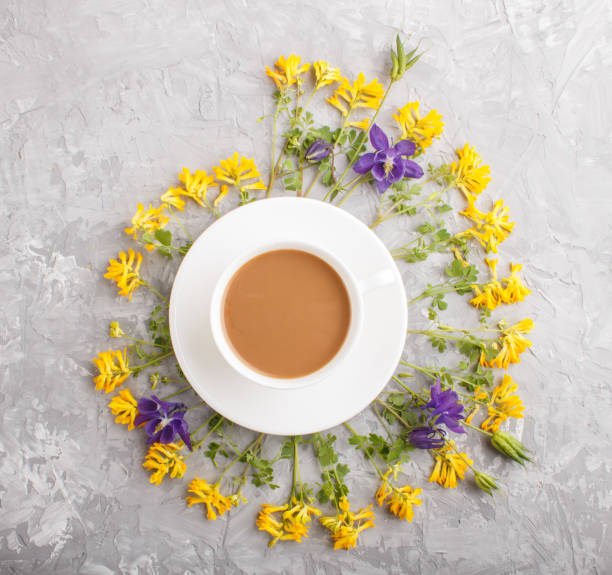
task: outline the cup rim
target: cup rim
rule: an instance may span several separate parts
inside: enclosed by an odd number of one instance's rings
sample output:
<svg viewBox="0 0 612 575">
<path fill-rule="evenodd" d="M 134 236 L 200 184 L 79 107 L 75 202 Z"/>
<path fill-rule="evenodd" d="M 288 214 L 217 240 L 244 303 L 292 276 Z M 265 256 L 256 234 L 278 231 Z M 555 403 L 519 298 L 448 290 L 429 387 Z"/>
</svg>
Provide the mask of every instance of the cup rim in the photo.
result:
<svg viewBox="0 0 612 575">
<path fill-rule="evenodd" d="M 251 381 L 266 387 L 289 390 L 310 386 L 324 379 L 339 366 L 353 348 L 361 329 L 363 321 L 363 301 L 358 282 L 350 270 L 330 251 L 317 243 L 287 239 L 269 242 L 240 255 L 227 265 L 217 280 L 213 289 L 209 313 L 210 325 L 215 343 L 222 356 L 233 369 Z M 265 253 L 284 249 L 293 249 L 307 252 L 320 258 L 333 268 L 341 278 L 348 293 L 351 309 L 351 316 L 348 330 L 343 343 L 336 353 L 328 362 L 312 373 L 295 378 L 278 378 L 266 375 L 251 368 L 237 355 L 228 341 L 223 324 L 221 309 L 227 287 L 236 272 L 250 260 Z"/>
</svg>

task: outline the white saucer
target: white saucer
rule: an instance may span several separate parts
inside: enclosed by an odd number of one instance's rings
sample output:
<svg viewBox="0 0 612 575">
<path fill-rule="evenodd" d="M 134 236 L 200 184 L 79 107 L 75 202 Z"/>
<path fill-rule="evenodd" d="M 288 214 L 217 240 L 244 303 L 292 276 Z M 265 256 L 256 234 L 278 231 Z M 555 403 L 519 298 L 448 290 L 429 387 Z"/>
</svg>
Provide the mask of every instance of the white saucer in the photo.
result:
<svg viewBox="0 0 612 575">
<path fill-rule="evenodd" d="M 260 200 L 233 210 L 205 230 L 195 242 L 185 257 L 175 277 L 170 300 L 170 330 L 175 353 L 182 370 L 193 388 L 210 407 L 233 422 L 256 431 L 281 435 L 309 434 L 330 428 L 350 419 L 373 401 L 391 377 L 403 351 L 407 327 L 407 302 L 402 278 L 388 250 L 373 232 L 359 220 L 341 209 L 320 201 L 293 197 Z M 227 265 L 246 251 L 274 241 L 317 241 L 343 262 L 357 278 L 368 278 L 383 269 L 391 269 L 396 277 L 394 282 L 364 294 L 363 328 L 357 341 L 343 363 L 325 379 L 306 387 L 281 389 L 262 386 L 240 375 L 226 362 L 213 341 L 209 318 L 213 287 Z"/>
</svg>

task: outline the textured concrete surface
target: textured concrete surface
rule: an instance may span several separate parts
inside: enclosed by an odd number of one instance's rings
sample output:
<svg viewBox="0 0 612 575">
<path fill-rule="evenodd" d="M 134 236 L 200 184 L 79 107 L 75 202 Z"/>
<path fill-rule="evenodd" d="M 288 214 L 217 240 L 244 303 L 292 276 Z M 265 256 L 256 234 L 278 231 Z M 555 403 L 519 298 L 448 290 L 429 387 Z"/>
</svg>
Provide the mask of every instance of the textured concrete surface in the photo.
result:
<svg viewBox="0 0 612 575">
<path fill-rule="evenodd" d="M 0 272 L 1 307 L 0 566 L 1 573 L 165 574 L 169 573 L 414 574 L 612 573 L 611 491 L 612 239 L 610 183 L 612 152 L 612 14 L 606 0 L 427 2 L 261 1 L 3 0 L 0 4 L 0 187 L 2 194 Z M 266 549 L 267 538 L 253 526 L 258 502 L 282 500 L 287 494 L 247 490 L 251 504 L 214 523 L 205 522 L 199 509 L 185 509 L 183 481 L 150 487 L 141 464 L 143 444 L 113 422 L 103 397 L 92 390 L 90 357 L 107 348 L 106 329 L 110 318 L 139 329 L 151 300 L 140 294 L 128 305 L 101 276 L 108 258 L 131 244 L 121 231 L 139 201 L 154 201 L 174 180 L 181 166 L 208 168 L 237 149 L 266 167 L 269 124 L 254 121 L 271 110 L 271 84 L 262 71 L 281 53 L 295 52 L 307 60 L 324 58 L 347 71 L 384 75 L 388 44 L 398 29 L 422 39 L 429 52 L 390 99 L 396 105 L 416 96 L 442 113 L 448 127 L 441 150 L 471 141 L 492 166 L 491 198 L 504 197 L 517 230 L 502 247 L 501 261 L 521 261 L 533 293 L 522 306 L 499 312 L 513 321 L 528 316 L 535 320 L 534 347 L 512 371 L 527 407 L 525 418 L 511 428 L 537 453 L 537 463 L 526 470 L 503 461 L 477 440 L 468 448 L 473 458 L 503 482 L 506 493 L 493 501 L 468 486 L 449 492 L 425 482 L 431 461 L 420 453 L 405 467 L 409 483 L 424 488 L 424 503 L 410 525 L 378 512 L 378 527 L 364 534 L 354 552 L 333 552 L 321 527 L 315 526 L 308 542 Z M 349 478 L 356 504 L 366 505 L 377 485 L 371 471 L 342 435 L 338 445 L 355 470 Z M 410 294 L 438 276 L 439 266 L 402 267 Z M 375 206 L 373 194 L 365 191 L 346 204 L 351 211 L 367 219 Z M 153 258 L 143 268 L 164 289 L 174 269 Z M 411 222 L 382 227 L 380 236 L 393 247 L 406 238 Z M 438 360 L 426 343 L 410 339 L 406 353 L 424 363 Z M 363 414 L 354 423 L 362 430 L 376 428 L 371 414 Z M 187 223 L 194 233 L 204 228 L 207 219 L 194 215 Z M 463 303 L 449 316 L 458 322 L 469 314 Z M 306 464 L 307 481 L 316 479 Z"/>
</svg>

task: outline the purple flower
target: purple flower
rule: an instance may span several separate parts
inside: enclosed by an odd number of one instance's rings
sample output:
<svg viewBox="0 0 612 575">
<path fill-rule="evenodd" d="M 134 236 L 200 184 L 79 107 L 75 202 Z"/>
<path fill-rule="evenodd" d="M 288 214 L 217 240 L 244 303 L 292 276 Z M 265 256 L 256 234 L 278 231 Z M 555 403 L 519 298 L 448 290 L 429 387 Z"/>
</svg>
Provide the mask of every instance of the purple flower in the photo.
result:
<svg viewBox="0 0 612 575">
<path fill-rule="evenodd" d="M 370 171 L 376 182 L 380 193 L 384 193 L 391 184 L 400 181 L 403 177 L 420 178 L 423 174 L 423 170 L 417 163 L 404 157 L 413 155 L 417 146 L 412 142 L 407 140 L 402 140 L 390 148 L 388 137 L 375 123 L 370 130 L 370 141 L 376 152 L 364 153 L 352 168 L 359 174 L 365 174 Z"/>
<path fill-rule="evenodd" d="M 443 447 L 445 442 L 444 438 L 446 433 L 442 428 L 438 428 L 426 426 L 418 427 L 412 430 L 408 435 L 409 442 L 415 447 L 419 449 L 437 449 Z"/>
<path fill-rule="evenodd" d="M 135 427 L 145 423 L 145 431 L 148 436 L 147 444 L 157 443 L 168 444 L 173 442 L 176 434 L 178 434 L 188 448 L 192 451 L 190 436 L 188 432 L 188 425 L 184 418 L 186 407 L 183 403 L 175 403 L 162 401 L 156 396 L 152 394 L 151 398 L 141 398 L 137 405 L 138 413 L 134 421 Z"/>
<path fill-rule="evenodd" d="M 331 154 L 332 144 L 327 141 L 323 139 L 317 139 L 310 145 L 306 151 L 305 156 L 305 160 L 312 162 L 317 162 L 322 160 L 326 158 Z"/>
<path fill-rule="evenodd" d="M 446 425 L 448 429 L 457 433 L 466 433 L 458 421 L 464 419 L 463 412 L 463 405 L 459 403 L 458 396 L 456 392 L 450 389 L 442 391 L 440 377 L 430 389 L 430 401 L 422 407 L 425 409 L 429 408 L 433 409 L 427 419 L 427 424 L 434 418 L 434 423 Z"/>
</svg>

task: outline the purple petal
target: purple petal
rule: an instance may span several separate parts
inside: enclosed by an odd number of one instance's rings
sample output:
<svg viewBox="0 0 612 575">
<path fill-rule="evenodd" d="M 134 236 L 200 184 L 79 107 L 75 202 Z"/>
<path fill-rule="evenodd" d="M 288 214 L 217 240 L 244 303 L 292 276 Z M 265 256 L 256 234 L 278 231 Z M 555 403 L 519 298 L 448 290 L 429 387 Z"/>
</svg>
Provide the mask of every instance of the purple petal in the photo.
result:
<svg viewBox="0 0 612 575">
<path fill-rule="evenodd" d="M 137 404 L 138 412 L 144 414 L 153 414 L 157 413 L 159 407 L 157 402 L 152 399 L 146 398 L 140 398 Z"/>
<path fill-rule="evenodd" d="M 374 124 L 371 129 L 370 134 L 370 140 L 372 145 L 376 150 L 383 151 L 387 150 L 389 147 L 389 142 L 387 137 L 381 128 Z"/>
<path fill-rule="evenodd" d="M 376 180 L 376 182 L 378 189 L 379 193 L 383 194 L 386 191 L 390 185 L 390 183 L 384 180 Z"/>
<path fill-rule="evenodd" d="M 372 167 L 374 163 L 375 157 L 375 153 L 366 153 L 360 157 L 358 161 L 354 164 L 353 169 L 356 172 L 360 174 L 364 174 L 368 172 Z"/>
<path fill-rule="evenodd" d="M 415 153 L 416 145 L 412 141 L 406 140 L 401 140 L 393 147 L 400 155 L 407 156 L 411 156 Z"/>
<path fill-rule="evenodd" d="M 390 183 L 394 183 L 398 181 L 403 178 L 404 172 L 404 167 L 402 158 L 397 158 L 391 171 L 388 175 L 387 179 Z"/>
<path fill-rule="evenodd" d="M 385 169 L 384 162 L 379 162 L 377 161 L 372 167 L 372 174 L 375 179 L 379 181 L 384 179 L 385 177 Z"/>
<path fill-rule="evenodd" d="M 171 443 L 175 435 L 175 431 L 172 425 L 166 425 L 161 431 L 159 442 L 165 444 Z"/>
<path fill-rule="evenodd" d="M 138 427 L 143 424 L 150 420 L 154 415 L 142 414 L 138 413 L 135 418 L 134 423 L 135 426 Z"/>
<path fill-rule="evenodd" d="M 185 425 L 181 425 L 177 432 L 185 444 L 189 449 L 190 451 L 194 450 L 192 448 L 190 436 L 188 432 L 188 427 L 187 423 L 183 420 L 181 421 Z"/>
<path fill-rule="evenodd" d="M 155 431 L 157 427 L 161 421 L 161 418 L 156 418 L 151 420 L 146 424 L 144 429 L 147 434 L 147 435 L 151 436 L 155 434 Z"/>
<path fill-rule="evenodd" d="M 423 169 L 415 162 L 411 160 L 404 160 L 404 176 L 412 178 L 419 178 L 423 176 Z"/>
</svg>

